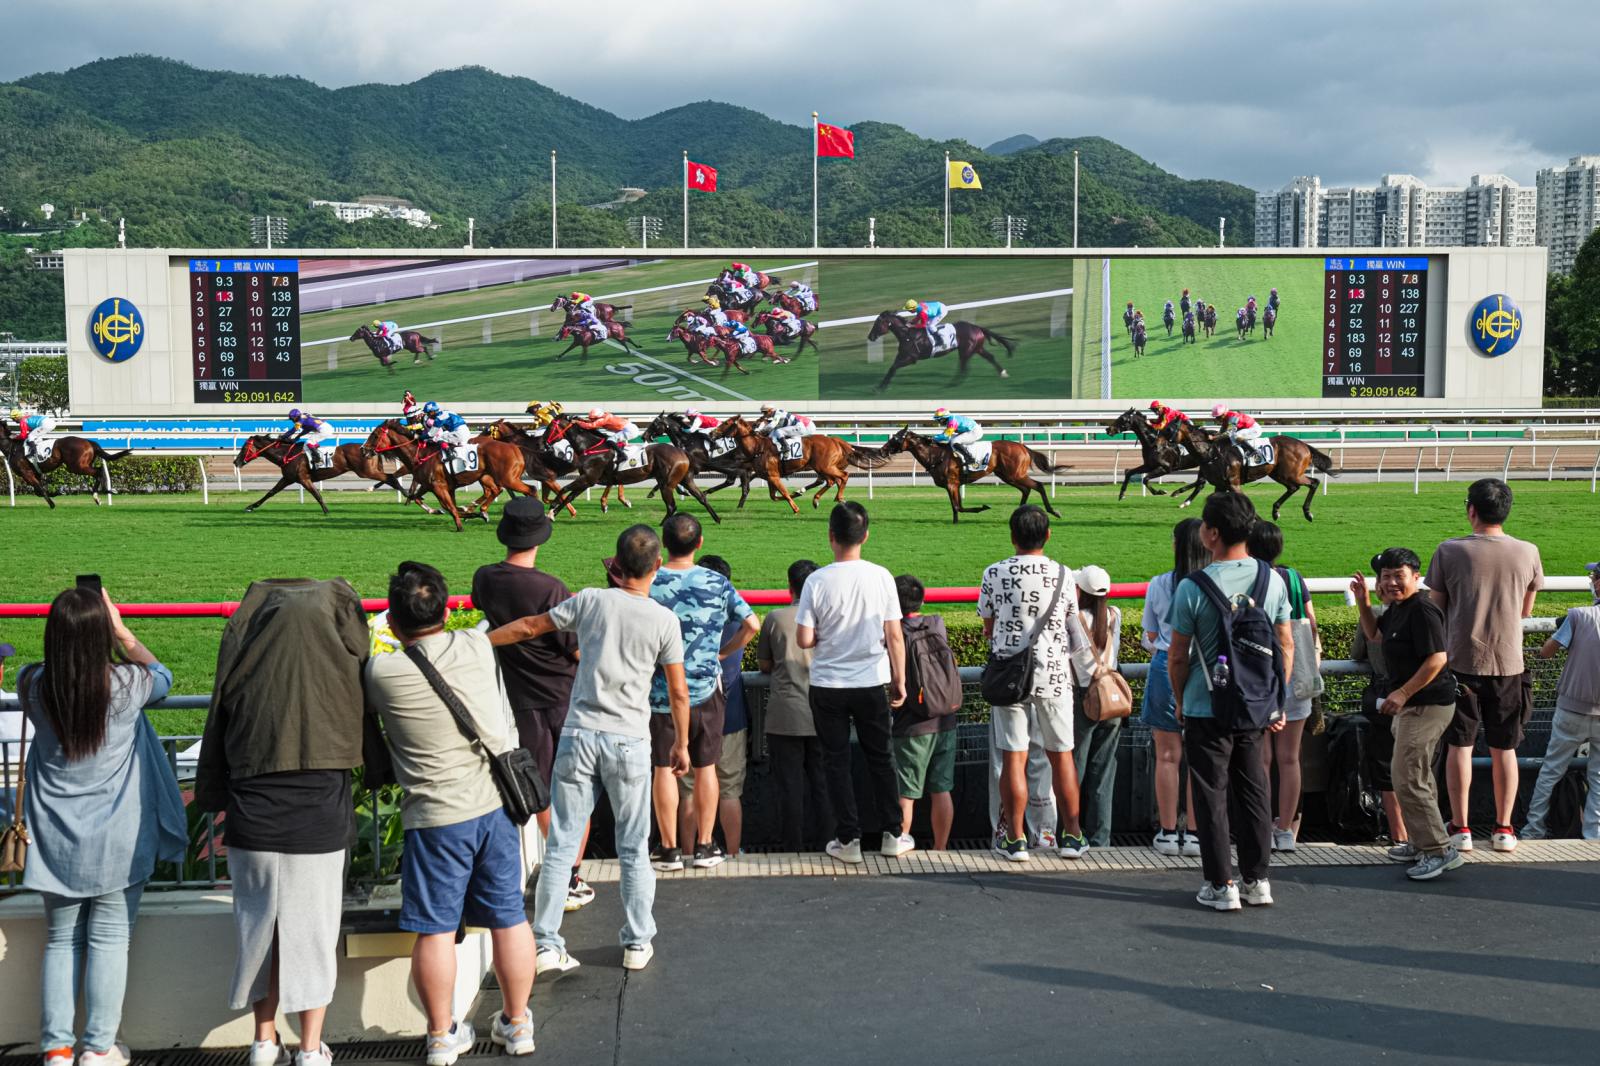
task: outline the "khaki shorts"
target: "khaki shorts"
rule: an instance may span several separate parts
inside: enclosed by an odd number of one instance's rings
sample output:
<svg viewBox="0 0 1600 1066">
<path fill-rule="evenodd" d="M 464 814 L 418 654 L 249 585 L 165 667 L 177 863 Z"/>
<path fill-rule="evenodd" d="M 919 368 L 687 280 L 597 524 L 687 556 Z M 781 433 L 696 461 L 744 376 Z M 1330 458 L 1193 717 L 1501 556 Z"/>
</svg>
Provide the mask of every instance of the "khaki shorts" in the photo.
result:
<svg viewBox="0 0 1600 1066">
<path fill-rule="evenodd" d="M 998 751 L 1026 752 L 1034 739 L 1048 752 L 1062 752 L 1074 750 L 1073 704 L 1070 697 L 1055 699 L 1034 698 L 1017 705 L 991 707 L 991 743 Z"/>
<path fill-rule="evenodd" d="M 722 736 L 721 755 L 716 764 L 719 792 L 721 799 L 740 800 L 744 790 L 748 761 L 748 743 L 749 731 L 747 729 Z M 694 789 L 694 778 L 692 772 L 678 779 L 681 793 L 692 796 Z"/>
</svg>

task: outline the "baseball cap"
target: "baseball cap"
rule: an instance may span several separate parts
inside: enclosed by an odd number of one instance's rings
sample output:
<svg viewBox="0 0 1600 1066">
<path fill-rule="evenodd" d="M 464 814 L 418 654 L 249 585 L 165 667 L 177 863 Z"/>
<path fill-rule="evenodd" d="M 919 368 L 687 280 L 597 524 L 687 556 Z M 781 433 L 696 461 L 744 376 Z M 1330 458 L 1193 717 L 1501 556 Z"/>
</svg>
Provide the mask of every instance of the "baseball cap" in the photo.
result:
<svg viewBox="0 0 1600 1066">
<path fill-rule="evenodd" d="M 1591 580 L 1593 575 L 1600 573 L 1600 562 L 1592 562 L 1584 564 L 1584 569 L 1591 574 Z"/>
<path fill-rule="evenodd" d="M 1080 568 L 1076 572 L 1075 578 L 1078 588 L 1092 595 L 1103 596 L 1108 593 L 1111 584 L 1108 572 L 1103 567 L 1091 564 Z"/>
<path fill-rule="evenodd" d="M 11 643 L 0 643 L 0 661 L 12 657 L 16 655 L 16 649 Z"/>
<path fill-rule="evenodd" d="M 622 571 L 617 562 L 617 556 L 606 556 L 601 561 L 611 585 L 619 587 L 628 579 Z"/>
<path fill-rule="evenodd" d="M 509 548 L 521 550 L 536 547 L 546 542 L 552 533 L 553 525 L 542 502 L 534 496 L 519 496 L 506 503 L 497 530 L 498 539 Z"/>
</svg>

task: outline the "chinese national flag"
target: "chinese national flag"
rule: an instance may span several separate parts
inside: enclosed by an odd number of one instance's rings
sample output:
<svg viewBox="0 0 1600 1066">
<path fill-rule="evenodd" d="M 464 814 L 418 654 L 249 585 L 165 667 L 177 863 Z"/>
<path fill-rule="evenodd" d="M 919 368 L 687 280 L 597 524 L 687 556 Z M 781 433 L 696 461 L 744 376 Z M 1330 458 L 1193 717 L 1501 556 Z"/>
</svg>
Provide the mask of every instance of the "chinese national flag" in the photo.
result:
<svg viewBox="0 0 1600 1066">
<path fill-rule="evenodd" d="M 833 157 L 854 158 L 854 135 L 851 130 L 819 122 L 817 126 L 817 157 Z"/>
<path fill-rule="evenodd" d="M 717 190 L 717 170 L 709 165 L 697 163 L 691 160 L 687 162 L 686 179 L 686 185 L 687 189 L 711 192 Z"/>
</svg>

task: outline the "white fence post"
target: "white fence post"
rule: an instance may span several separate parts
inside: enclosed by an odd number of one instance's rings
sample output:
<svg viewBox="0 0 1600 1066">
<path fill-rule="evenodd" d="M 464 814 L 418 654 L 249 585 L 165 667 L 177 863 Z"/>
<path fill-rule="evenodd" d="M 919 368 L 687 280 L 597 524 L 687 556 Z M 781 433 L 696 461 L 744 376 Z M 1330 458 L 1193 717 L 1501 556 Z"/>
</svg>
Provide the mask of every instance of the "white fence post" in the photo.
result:
<svg viewBox="0 0 1600 1066">
<path fill-rule="evenodd" d="M 104 475 L 104 483 L 106 487 L 106 501 L 108 507 L 114 504 L 114 494 L 111 487 L 108 464 L 105 459 L 100 459 L 100 465 Z"/>
<path fill-rule="evenodd" d="M 203 504 L 208 506 L 209 502 L 209 485 L 204 456 L 196 456 L 197 464 L 202 482 Z"/>
<path fill-rule="evenodd" d="M 4 464 L 8 485 L 8 495 L 11 508 L 15 506 L 15 501 L 14 480 L 11 471 L 9 461 Z M 1600 465 L 1600 459 L 1597 459 L 1597 465 Z"/>
<path fill-rule="evenodd" d="M 1414 473 L 1414 480 L 1413 491 L 1415 496 L 1420 493 L 1420 468 L 1421 468 L 1424 449 L 1419 446 L 1417 453 L 1417 458 Z"/>
</svg>

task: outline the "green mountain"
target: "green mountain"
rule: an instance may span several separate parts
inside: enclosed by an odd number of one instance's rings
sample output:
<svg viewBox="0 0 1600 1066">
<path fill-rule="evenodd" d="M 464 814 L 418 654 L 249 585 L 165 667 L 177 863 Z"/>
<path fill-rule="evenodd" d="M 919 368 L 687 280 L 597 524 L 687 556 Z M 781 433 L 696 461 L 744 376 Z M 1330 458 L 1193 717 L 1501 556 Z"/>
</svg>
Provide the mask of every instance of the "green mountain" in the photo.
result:
<svg viewBox="0 0 1600 1066">
<path fill-rule="evenodd" d="M 126 218 L 130 243 L 146 246 L 239 246 L 247 243 L 250 215 L 287 216 L 292 246 L 460 246 L 473 216 L 479 245 L 540 245 L 548 242 L 550 148 L 559 150 L 560 242 L 563 246 L 627 244 L 627 216 L 646 213 L 664 218 L 666 234 L 680 235 L 682 152 L 718 168 L 721 192 L 691 195 L 691 242 L 706 246 L 807 245 L 811 236 L 811 131 L 743 108 L 707 100 L 629 121 L 528 80 L 474 68 L 440 71 L 409 84 L 327 89 L 303 79 L 208 71 L 156 57 L 132 56 L 0 84 L 0 230 L 39 226 L 37 204 L 103 219 L 53 243 L 108 243 L 118 218 Z M 1082 154 L 1080 242 L 1085 245 L 1183 246 L 1213 244 L 1218 213 L 1243 244 L 1253 232 L 1253 192 L 1226 182 L 1184 180 L 1100 137 L 1041 142 L 1021 134 L 984 150 L 965 141 L 933 141 L 891 124 L 856 120 L 857 159 L 821 161 L 821 244 L 863 247 L 873 217 L 880 246 L 927 247 L 942 242 L 942 153 L 974 163 L 985 189 L 952 192 L 953 244 L 993 246 L 990 219 L 1009 214 L 1029 218 L 1026 245 L 1068 245 L 1072 237 L 1072 147 Z M 352 199 L 365 193 L 405 197 L 433 214 L 438 228 L 422 231 L 388 220 L 345 225 L 308 205 L 310 199 Z M 643 186 L 650 195 L 620 213 L 577 206 L 609 201 L 620 186 Z"/>
<path fill-rule="evenodd" d="M 1006 155 L 1036 147 L 1042 143 L 1036 138 L 1027 134 L 1017 134 L 989 145 L 983 150 L 989 155 Z"/>
</svg>

